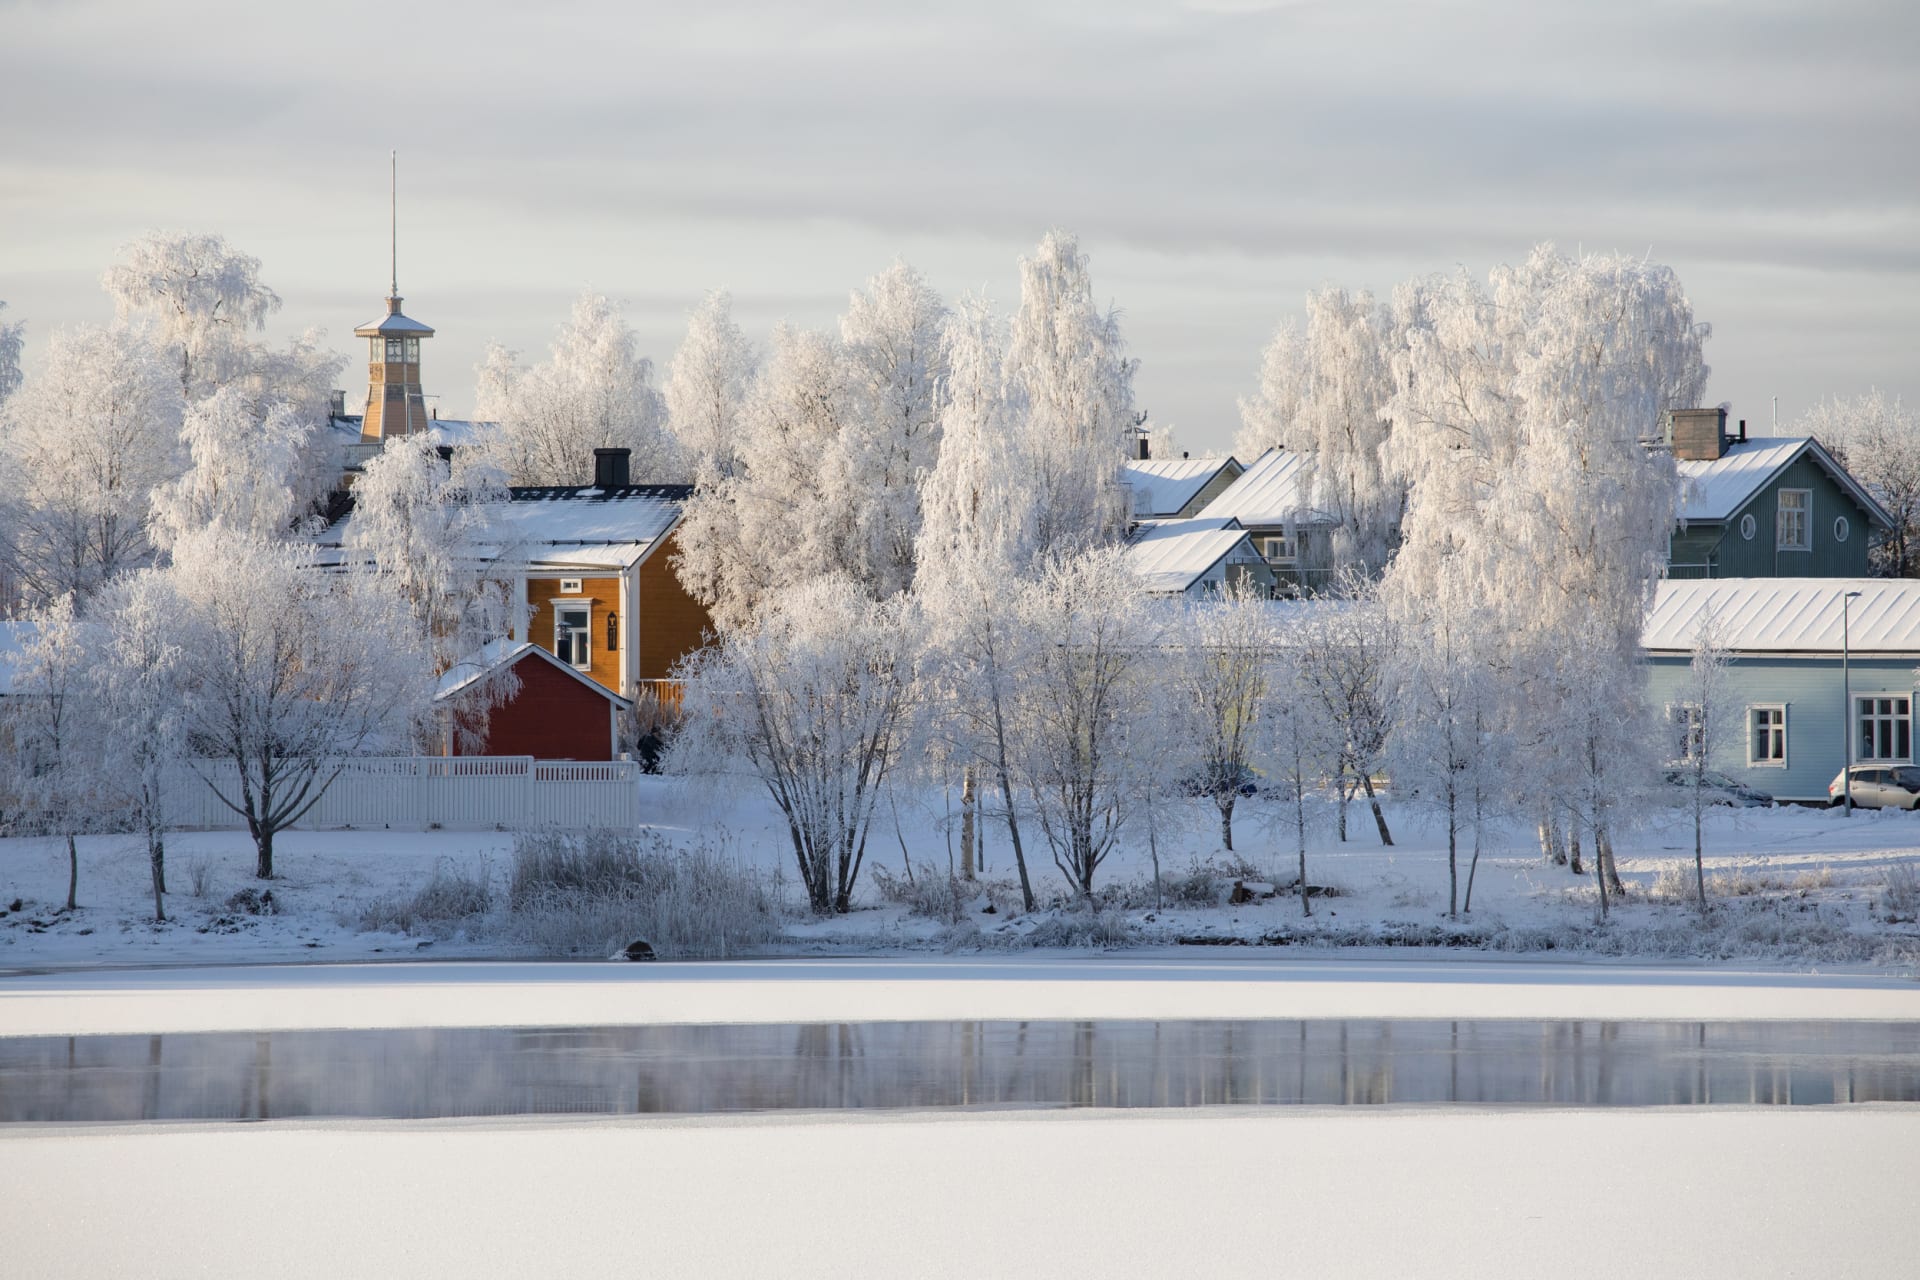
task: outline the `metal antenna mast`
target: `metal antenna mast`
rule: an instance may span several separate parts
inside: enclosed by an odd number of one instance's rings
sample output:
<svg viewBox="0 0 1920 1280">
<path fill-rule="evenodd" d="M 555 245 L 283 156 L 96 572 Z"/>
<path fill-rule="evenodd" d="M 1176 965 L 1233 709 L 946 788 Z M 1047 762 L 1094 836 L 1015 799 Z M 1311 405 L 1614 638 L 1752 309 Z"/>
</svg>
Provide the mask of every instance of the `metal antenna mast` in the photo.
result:
<svg viewBox="0 0 1920 1280">
<path fill-rule="evenodd" d="M 397 296 L 397 149 L 390 151 L 390 269 L 391 275 L 390 296 Z"/>
</svg>

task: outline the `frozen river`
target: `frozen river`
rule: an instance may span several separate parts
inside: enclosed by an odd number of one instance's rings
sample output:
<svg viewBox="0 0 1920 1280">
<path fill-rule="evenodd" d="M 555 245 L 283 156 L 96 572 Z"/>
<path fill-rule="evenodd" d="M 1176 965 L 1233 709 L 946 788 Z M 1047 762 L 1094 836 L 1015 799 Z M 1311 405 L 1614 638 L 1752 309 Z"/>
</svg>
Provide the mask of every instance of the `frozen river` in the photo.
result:
<svg viewBox="0 0 1920 1280">
<path fill-rule="evenodd" d="M 383 1119 L 575 1115 L 680 1115 L 839 1111 L 1435 1105 L 1580 1107 L 1818 1105 L 1920 1100 L 1920 1023 L 1867 1021 L 1724 1022 L 1474 1019 L 1103 1020 L 1096 1019 L 492 1028 L 402 1028 L 0 1038 L 0 1123 L 45 1123 L 324 1118 Z"/>
</svg>

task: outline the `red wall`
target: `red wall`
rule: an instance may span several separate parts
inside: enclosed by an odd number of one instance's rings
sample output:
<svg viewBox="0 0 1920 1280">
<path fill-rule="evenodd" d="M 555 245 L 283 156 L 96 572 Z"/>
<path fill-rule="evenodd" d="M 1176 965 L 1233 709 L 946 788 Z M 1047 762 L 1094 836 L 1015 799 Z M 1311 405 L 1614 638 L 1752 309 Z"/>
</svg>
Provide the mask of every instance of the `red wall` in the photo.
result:
<svg viewBox="0 0 1920 1280">
<path fill-rule="evenodd" d="M 528 655 L 513 667 L 522 685 L 516 695 L 492 709 L 483 748 L 458 754 L 532 756 L 538 759 L 598 761 L 611 760 L 610 702 L 542 659 Z"/>
</svg>

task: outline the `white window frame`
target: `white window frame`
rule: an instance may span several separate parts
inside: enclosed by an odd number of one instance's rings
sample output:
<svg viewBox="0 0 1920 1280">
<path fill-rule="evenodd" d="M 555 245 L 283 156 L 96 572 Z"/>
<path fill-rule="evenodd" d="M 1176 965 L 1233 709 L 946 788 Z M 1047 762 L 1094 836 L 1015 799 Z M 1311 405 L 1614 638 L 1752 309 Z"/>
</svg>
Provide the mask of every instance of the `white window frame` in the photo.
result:
<svg viewBox="0 0 1920 1280">
<path fill-rule="evenodd" d="M 1297 562 L 1299 551 L 1296 535 L 1283 531 L 1262 535 L 1262 546 L 1263 558 L 1270 564 L 1292 564 Z"/>
<path fill-rule="evenodd" d="M 561 594 L 580 594 L 583 590 L 583 580 L 579 578 L 560 578 L 559 583 L 559 590 Z"/>
<path fill-rule="evenodd" d="M 1783 489 L 1778 492 L 1776 503 L 1776 551 L 1811 551 L 1812 507 L 1810 489 Z M 1798 496 L 1803 504 L 1796 508 L 1788 508 L 1787 498 Z M 1794 536 L 1790 536 L 1790 524 Z"/>
<path fill-rule="evenodd" d="M 1850 523 L 1846 516 L 1842 515 L 1835 518 L 1834 525 L 1834 534 L 1837 543 L 1845 543 L 1850 537 Z"/>
<path fill-rule="evenodd" d="M 1855 690 L 1851 730 L 1855 747 L 1854 764 L 1912 764 L 1912 696 L 1910 691 L 1860 692 Z M 1865 747 L 1885 745 L 1897 748 L 1903 735 L 1907 749 L 1904 754 L 1870 754 Z M 1863 732 L 1869 720 L 1876 726 L 1871 735 Z M 1881 703 L 1893 704 L 1883 711 Z"/>
<path fill-rule="evenodd" d="M 592 628 L 593 621 L 591 601 L 556 603 L 554 610 L 554 639 L 552 652 L 575 669 L 584 672 L 591 669 L 593 647 Z M 571 656 L 562 652 L 561 639 L 563 632 L 578 632 L 584 660 L 576 660 Z M 586 622 L 578 628 L 566 626 L 563 622 L 563 613 L 585 613 Z"/>
<path fill-rule="evenodd" d="M 1751 768 L 1787 768 L 1787 703 L 1764 703 L 1748 706 L 1746 719 L 1747 765 Z M 1778 734 L 1779 754 L 1777 758 L 1762 757 L 1755 750 L 1762 730 L 1757 718 L 1761 713 L 1778 714 L 1778 724 L 1768 726 L 1766 732 Z"/>
<path fill-rule="evenodd" d="M 1667 706 L 1667 721 L 1670 734 L 1669 745 L 1679 750 L 1670 757 L 1673 764 L 1695 764 L 1705 728 L 1699 705 L 1691 703 L 1672 703 Z"/>
</svg>

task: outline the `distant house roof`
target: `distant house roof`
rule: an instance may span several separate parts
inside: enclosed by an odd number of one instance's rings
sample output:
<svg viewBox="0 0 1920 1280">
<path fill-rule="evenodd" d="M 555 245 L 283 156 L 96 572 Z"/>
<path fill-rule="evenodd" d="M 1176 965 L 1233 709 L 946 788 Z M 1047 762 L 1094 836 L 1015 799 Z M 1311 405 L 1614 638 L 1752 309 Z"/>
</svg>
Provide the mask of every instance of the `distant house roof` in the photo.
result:
<svg viewBox="0 0 1920 1280">
<path fill-rule="evenodd" d="M 434 696 L 436 703 L 455 696 L 488 677 L 531 657 L 544 661 L 623 709 L 631 708 L 633 703 L 585 675 L 546 650 L 531 642 L 498 639 L 488 643 L 454 664 L 442 675 Z"/>
<path fill-rule="evenodd" d="M 1803 455 L 1809 455 L 1868 512 L 1871 519 L 1881 528 L 1891 527 L 1891 519 L 1883 508 L 1813 437 L 1763 437 L 1730 442 L 1722 458 L 1711 461 L 1679 461 L 1676 466 L 1683 483 L 1678 518 L 1687 522 L 1724 522 L 1732 519 L 1780 473 Z"/>
<path fill-rule="evenodd" d="M 16 676 L 16 664 L 22 652 L 38 633 L 37 624 L 25 621 L 0 621 L 0 697 L 13 694 Z"/>
<path fill-rule="evenodd" d="M 1717 621 L 1721 647 L 1732 652 L 1839 655 L 1843 649 L 1842 602 L 1848 591 L 1860 593 L 1847 609 L 1846 646 L 1853 654 L 1920 655 L 1920 579 L 1779 578 L 1775 579 L 1662 580 L 1643 628 L 1642 645 L 1648 652 L 1691 653 L 1703 614 L 1711 608 Z"/>
<path fill-rule="evenodd" d="M 1198 513 L 1205 518 L 1233 518 L 1248 528 L 1285 525 L 1327 523 L 1333 518 L 1312 508 L 1307 497 L 1308 459 L 1299 453 L 1274 448 L 1261 455 L 1232 484 Z"/>
<path fill-rule="evenodd" d="M 1177 516 L 1223 469 L 1241 466 L 1233 457 L 1219 458 L 1177 459 L 1129 461 L 1123 465 L 1123 479 L 1133 487 L 1134 515 L 1141 518 L 1169 518 Z"/>
<path fill-rule="evenodd" d="M 390 299 L 390 310 L 388 314 L 355 329 L 355 335 L 363 337 L 380 336 L 432 336 L 434 332 L 432 328 L 400 313 L 397 308 L 400 298 Z"/>
<path fill-rule="evenodd" d="M 1232 518 L 1196 518 L 1143 525 L 1124 549 L 1124 563 L 1140 583 L 1143 590 L 1157 594 L 1184 593 L 1242 543 L 1248 543 L 1249 554 L 1254 553 L 1245 530 Z"/>
<path fill-rule="evenodd" d="M 433 418 L 429 428 L 437 443 L 456 446 L 465 446 L 477 443 L 477 435 L 497 424 L 485 421 Z M 329 427 L 343 438 L 346 444 L 360 444 L 365 416 L 358 414 L 330 416 Z M 368 447 L 377 450 L 379 442 L 368 442 Z"/>
<path fill-rule="evenodd" d="M 558 569 L 623 568 L 643 559 L 676 525 L 693 486 L 685 485 L 637 485 L 611 489 L 588 486 L 513 487 L 508 501 L 494 505 L 488 512 L 490 531 L 469 550 L 478 559 Z M 323 551 L 333 551 L 336 563 L 345 550 L 355 515 L 349 514 L 326 529 L 316 541 Z"/>
</svg>

